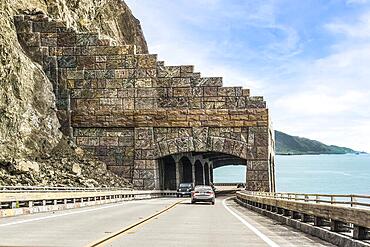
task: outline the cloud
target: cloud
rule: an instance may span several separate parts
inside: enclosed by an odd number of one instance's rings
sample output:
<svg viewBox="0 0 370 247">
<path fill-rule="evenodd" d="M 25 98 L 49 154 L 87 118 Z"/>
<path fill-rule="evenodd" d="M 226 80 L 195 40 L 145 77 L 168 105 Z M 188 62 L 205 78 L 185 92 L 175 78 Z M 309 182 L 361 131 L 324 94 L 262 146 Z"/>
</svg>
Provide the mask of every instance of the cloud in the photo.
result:
<svg viewBox="0 0 370 247">
<path fill-rule="evenodd" d="M 333 33 L 341 34 L 345 35 L 348 38 L 370 38 L 370 11 L 369 11 L 362 14 L 357 18 L 355 22 L 351 23 L 345 22 L 341 20 L 326 24 L 326 28 Z"/>
<path fill-rule="evenodd" d="M 194 64 L 196 71 L 202 72 L 202 76 L 223 76 L 225 86 L 243 86 L 252 89 L 252 95 L 265 95 L 276 128 L 294 134 L 320 140 L 330 144 L 342 145 L 370 151 L 370 142 L 362 137 L 366 134 L 370 135 L 370 114 L 368 108 L 370 104 L 370 20 L 370 13 L 362 4 L 359 10 L 344 15 L 330 12 L 331 16 L 319 16 L 314 27 L 310 21 L 301 26 L 293 26 L 297 22 L 306 23 L 304 20 L 312 17 L 304 12 L 298 14 L 286 11 L 287 6 L 272 0 L 260 1 L 180 0 L 176 1 L 168 0 L 126 0 L 134 13 L 141 21 L 151 52 L 159 54 L 159 59 L 165 61 L 167 65 Z M 346 1 L 353 8 L 364 1 Z M 312 49 L 308 50 L 306 45 L 311 45 Z M 311 29 L 313 33 L 307 34 Z"/>
<path fill-rule="evenodd" d="M 347 0 L 346 3 L 347 4 L 365 4 L 370 2 L 369 0 Z"/>
<path fill-rule="evenodd" d="M 291 95 L 281 98 L 275 101 L 275 106 L 288 114 L 293 114 L 303 116 L 318 116 L 329 117 L 345 113 L 351 113 L 354 109 L 361 108 L 364 103 L 368 102 L 367 98 L 370 96 L 370 92 L 354 91 L 335 92 L 330 88 L 319 87 L 314 90 Z"/>
</svg>

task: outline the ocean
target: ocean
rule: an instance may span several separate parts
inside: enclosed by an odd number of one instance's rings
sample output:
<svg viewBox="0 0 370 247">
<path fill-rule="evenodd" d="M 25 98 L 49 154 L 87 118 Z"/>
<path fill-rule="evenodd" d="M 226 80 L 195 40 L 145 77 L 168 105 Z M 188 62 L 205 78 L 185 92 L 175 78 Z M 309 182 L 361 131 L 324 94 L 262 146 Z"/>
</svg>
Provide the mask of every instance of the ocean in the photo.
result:
<svg viewBox="0 0 370 247">
<path fill-rule="evenodd" d="M 347 155 L 303 155 L 291 156 L 277 155 L 275 160 L 276 162 L 276 184 L 278 192 L 324 193 L 345 194 L 365 194 L 370 195 L 370 155 L 363 154 L 359 155 L 345 154 Z M 225 166 L 214 170 L 214 182 L 245 182 L 245 166 Z"/>
</svg>

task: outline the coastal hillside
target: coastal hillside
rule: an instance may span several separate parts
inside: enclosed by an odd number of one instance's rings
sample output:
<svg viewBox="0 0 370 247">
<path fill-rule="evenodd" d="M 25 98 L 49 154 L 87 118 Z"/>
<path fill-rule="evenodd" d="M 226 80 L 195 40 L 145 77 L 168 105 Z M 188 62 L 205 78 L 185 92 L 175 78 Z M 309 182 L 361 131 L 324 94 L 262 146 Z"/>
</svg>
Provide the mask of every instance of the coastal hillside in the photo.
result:
<svg viewBox="0 0 370 247">
<path fill-rule="evenodd" d="M 56 0 L 1 0 L 0 5 L 0 23 L 1 27 L 0 40 L 0 179 L 0 185 L 84 186 L 90 187 L 113 186 L 117 187 L 130 186 L 130 182 L 118 176 L 107 169 L 105 164 L 79 149 L 63 136 L 60 130 L 60 123 L 57 116 L 57 102 L 53 90 L 56 90 L 42 68 L 45 64 L 40 63 L 35 59 L 37 52 L 36 45 L 33 51 L 25 50 L 23 44 L 18 41 L 17 28 L 27 34 L 33 28 L 38 28 L 29 21 L 17 26 L 15 16 L 22 14 L 31 18 L 42 18 L 46 20 L 56 20 L 66 23 L 68 30 L 82 32 L 93 32 L 98 33 L 99 37 L 115 44 L 130 45 L 136 45 L 136 50 L 144 54 L 148 53 L 148 48 L 139 22 L 125 3 L 120 0 L 84 0 L 78 1 Z M 36 44 L 57 42 L 57 38 L 51 33 L 46 33 L 42 39 L 38 36 L 33 39 L 26 39 Z"/>
<path fill-rule="evenodd" d="M 353 150 L 349 148 L 336 146 L 332 145 L 327 145 L 315 140 L 310 139 L 296 136 L 292 136 L 285 133 L 279 131 L 275 131 L 276 149 L 276 154 L 293 155 L 316 154 L 339 154 L 356 153 L 360 152 Z"/>
</svg>

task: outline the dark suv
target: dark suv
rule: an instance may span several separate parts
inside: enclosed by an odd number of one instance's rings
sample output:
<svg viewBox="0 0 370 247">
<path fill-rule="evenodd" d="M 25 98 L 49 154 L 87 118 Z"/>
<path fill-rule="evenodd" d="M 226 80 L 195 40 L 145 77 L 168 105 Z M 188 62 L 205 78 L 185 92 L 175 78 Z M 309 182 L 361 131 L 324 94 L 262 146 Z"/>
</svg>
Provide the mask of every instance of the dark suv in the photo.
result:
<svg viewBox="0 0 370 247">
<path fill-rule="evenodd" d="M 191 196 L 191 193 L 194 189 L 194 187 L 192 183 L 180 183 L 178 188 L 177 191 L 177 197 L 183 197 L 184 195 Z"/>
</svg>

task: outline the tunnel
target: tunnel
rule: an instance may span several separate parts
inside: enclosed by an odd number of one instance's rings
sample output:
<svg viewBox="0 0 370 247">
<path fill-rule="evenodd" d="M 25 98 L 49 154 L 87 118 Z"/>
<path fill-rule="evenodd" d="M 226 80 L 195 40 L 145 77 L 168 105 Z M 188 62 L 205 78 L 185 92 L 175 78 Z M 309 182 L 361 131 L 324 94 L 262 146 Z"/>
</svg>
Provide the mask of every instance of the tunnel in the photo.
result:
<svg viewBox="0 0 370 247">
<path fill-rule="evenodd" d="M 192 183 L 195 185 L 209 185 L 213 183 L 213 169 L 224 166 L 233 165 L 246 165 L 246 160 L 232 155 L 215 152 L 190 152 L 188 153 L 179 153 L 159 158 L 158 160 L 160 175 L 159 173 L 160 189 L 169 190 L 177 189 L 180 183 Z"/>
</svg>

